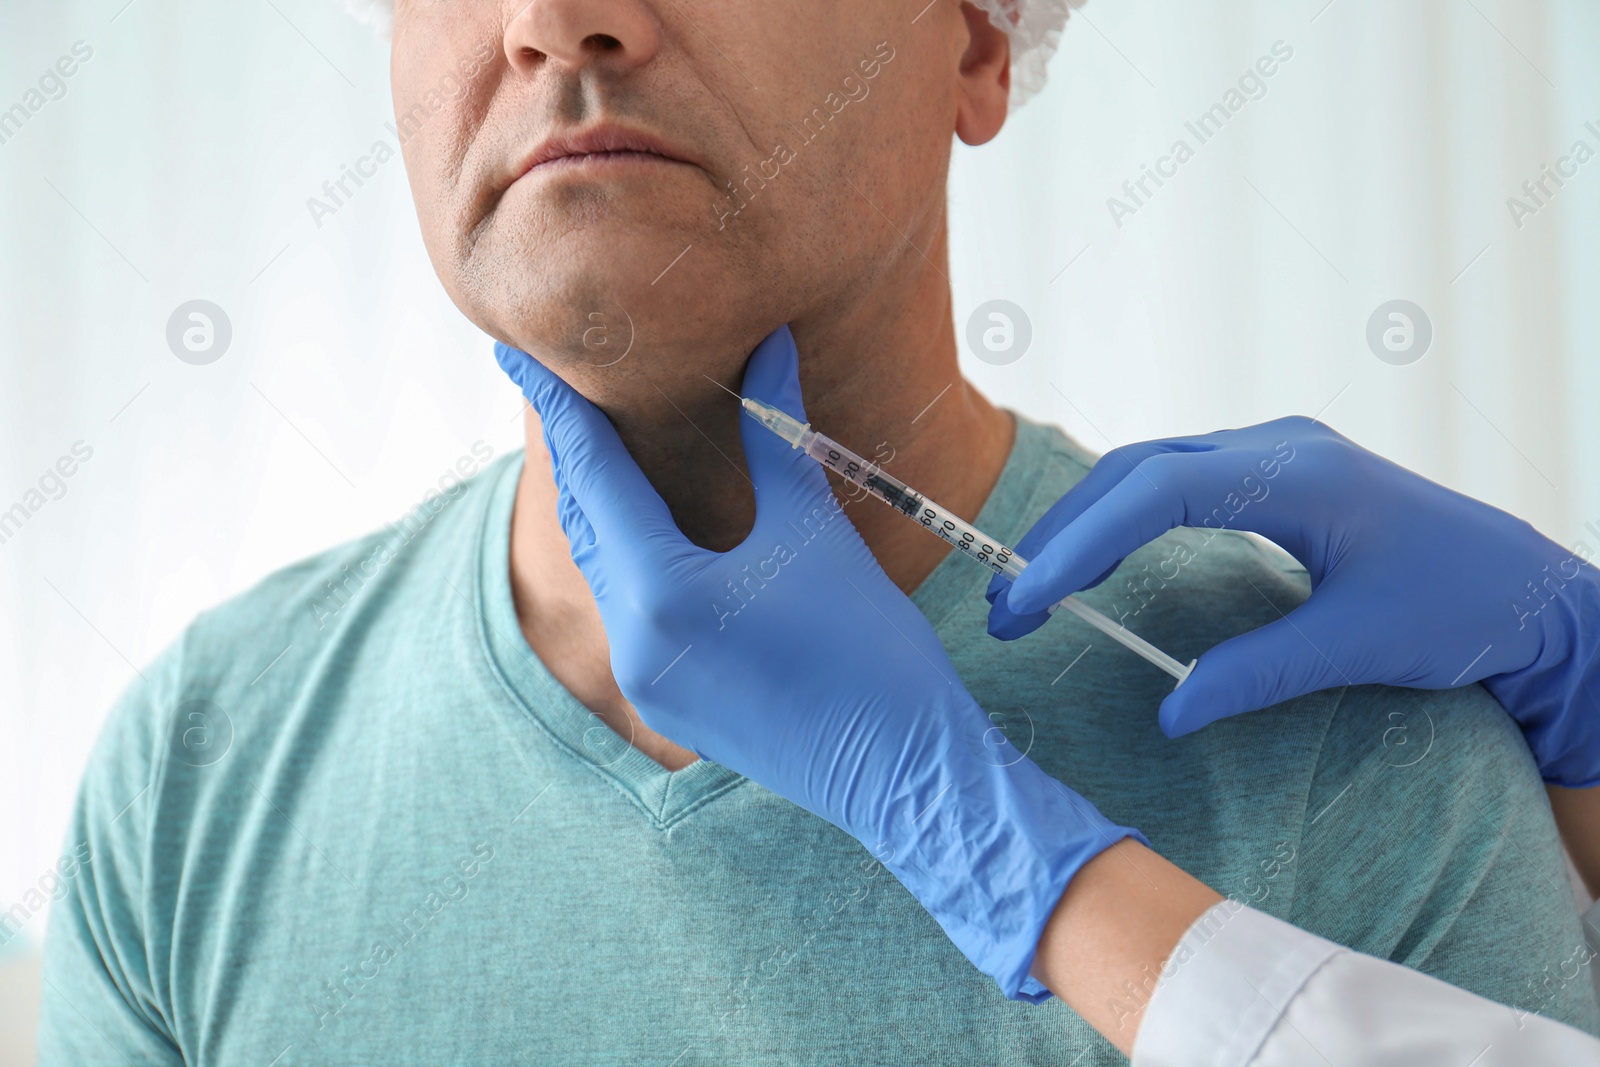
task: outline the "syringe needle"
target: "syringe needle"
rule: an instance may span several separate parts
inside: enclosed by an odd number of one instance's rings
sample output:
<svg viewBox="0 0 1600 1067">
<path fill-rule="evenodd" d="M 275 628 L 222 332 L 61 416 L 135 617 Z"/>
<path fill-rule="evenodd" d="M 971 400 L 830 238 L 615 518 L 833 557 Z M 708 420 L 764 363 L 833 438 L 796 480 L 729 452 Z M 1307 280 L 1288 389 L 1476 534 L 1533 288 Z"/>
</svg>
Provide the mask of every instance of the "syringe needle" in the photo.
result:
<svg viewBox="0 0 1600 1067">
<path fill-rule="evenodd" d="M 703 374 L 706 378 L 721 389 L 743 402 L 743 398 L 738 393 L 707 375 Z"/>
</svg>

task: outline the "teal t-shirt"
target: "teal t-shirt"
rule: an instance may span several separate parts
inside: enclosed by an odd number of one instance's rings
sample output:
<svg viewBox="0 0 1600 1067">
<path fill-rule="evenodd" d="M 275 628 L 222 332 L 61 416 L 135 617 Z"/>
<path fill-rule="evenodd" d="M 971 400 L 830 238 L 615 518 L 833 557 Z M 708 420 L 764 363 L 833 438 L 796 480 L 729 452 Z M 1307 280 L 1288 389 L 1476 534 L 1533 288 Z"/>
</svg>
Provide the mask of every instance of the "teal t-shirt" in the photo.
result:
<svg viewBox="0 0 1600 1067">
<path fill-rule="evenodd" d="M 1064 1005 L 1009 1002 L 950 945 L 934 922 L 856 840 L 732 772 L 704 760 L 671 774 L 614 735 L 555 681 L 522 639 L 508 584 L 508 539 L 520 454 L 382 532 L 287 568 L 201 618 L 137 680 L 109 718 L 88 766 L 66 849 L 86 852 L 49 919 L 41 1029 L 42 1065 L 659 1064 L 1115 1064 L 1126 1060 Z M 1597 1012 L 1587 979 L 1562 979 L 1582 939 L 1547 801 L 1519 734 L 1481 687 L 1439 693 L 1372 687 L 1325 692 L 1167 742 L 1154 715 L 1170 679 L 1070 617 L 1012 644 L 986 637 L 985 570 L 951 556 L 915 592 L 972 693 L 1020 749 L 1216 889 L 1337 941 L 1594 1032 Z M 1134 556 L 1088 599 L 1185 662 L 1226 637 L 1272 620 L 1308 595 L 1304 572 L 1240 534 L 1177 530 Z M 1086 471 L 1092 457 L 1055 430 L 1019 419 L 1016 445 L 977 524 L 1012 543 Z M 1125 1009 L 1136 1009 L 1154 978 L 1130 975 Z"/>
</svg>

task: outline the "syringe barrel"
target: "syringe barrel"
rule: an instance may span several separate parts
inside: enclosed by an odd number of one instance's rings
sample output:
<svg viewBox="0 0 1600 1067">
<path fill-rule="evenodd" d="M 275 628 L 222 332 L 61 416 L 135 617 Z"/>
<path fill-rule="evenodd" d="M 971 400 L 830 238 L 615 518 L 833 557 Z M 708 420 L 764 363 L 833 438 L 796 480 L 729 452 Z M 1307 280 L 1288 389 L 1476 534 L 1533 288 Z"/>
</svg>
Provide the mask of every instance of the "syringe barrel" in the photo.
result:
<svg viewBox="0 0 1600 1067">
<path fill-rule="evenodd" d="M 847 448 L 814 431 L 809 431 L 799 443 L 800 447 L 823 465 L 924 526 L 954 548 L 999 574 L 1014 578 L 1021 572 L 1009 549 L 988 539 L 981 531 L 954 513 L 927 499 L 920 493 Z"/>
<path fill-rule="evenodd" d="M 925 526 L 932 530 L 953 547 L 997 573 L 1013 579 L 1021 572 L 1009 548 L 989 540 L 982 532 L 956 515 L 926 501 L 921 510 L 915 517 Z"/>
<path fill-rule="evenodd" d="M 824 466 L 849 481 L 860 486 L 909 517 L 915 517 L 925 501 L 922 495 L 847 448 L 819 433 L 811 430 L 801 445 L 802 449 Z"/>
</svg>

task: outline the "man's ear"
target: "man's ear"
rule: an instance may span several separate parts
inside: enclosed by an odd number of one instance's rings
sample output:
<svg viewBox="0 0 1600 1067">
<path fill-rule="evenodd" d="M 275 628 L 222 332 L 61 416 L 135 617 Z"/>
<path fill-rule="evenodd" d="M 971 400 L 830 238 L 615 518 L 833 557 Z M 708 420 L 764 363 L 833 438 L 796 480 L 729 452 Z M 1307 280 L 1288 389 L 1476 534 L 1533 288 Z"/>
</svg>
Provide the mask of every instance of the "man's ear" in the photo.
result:
<svg viewBox="0 0 1600 1067">
<path fill-rule="evenodd" d="M 987 142 L 999 132 L 1007 115 L 1011 76 L 1009 36 L 991 21 L 987 12 L 964 0 L 959 5 L 967 27 L 968 43 L 960 61 L 956 134 L 967 144 L 976 146 Z"/>
</svg>

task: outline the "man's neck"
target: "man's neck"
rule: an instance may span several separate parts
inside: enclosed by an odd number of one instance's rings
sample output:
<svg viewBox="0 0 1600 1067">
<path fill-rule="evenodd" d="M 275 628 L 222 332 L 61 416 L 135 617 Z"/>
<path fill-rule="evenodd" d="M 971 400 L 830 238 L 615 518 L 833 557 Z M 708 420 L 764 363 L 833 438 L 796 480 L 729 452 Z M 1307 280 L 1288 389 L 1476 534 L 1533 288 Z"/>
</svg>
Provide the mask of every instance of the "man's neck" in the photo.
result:
<svg viewBox="0 0 1600 1067">
<path fill-rule="evenodd" d="M 995 485 L 1014 440 L 1014 421 L 971 388 L 959 375 L 948 280 L 934 264 L 945 261 L 941 246 L 907 273 L 897 293 L 880 285 L 872 296 L 792 321 L 808 418 L 814 426 L 967 519 L 975 517 Z M 513 515 L 509 563 L 518 617 L 530 645 L 561 683 L 612 728 L 668 767 L 686 765 L 694 756 L 646 733 L 614 684 L 597 607 L 574 562 L 557 515 L 557 496 L 537 415 L 527 415 L 527 455 Z M 628 403 L 602 402 L 627 447 L 692 542 L 720 552 L 741 543 L 754 521 L 754 502 L 740 444 L 739 405 L 716 383 L 673 366 L 650 375 Z M 892 509 L 860 496 L 845 502 L 845 511 L 889 577 L 909 595 L 950 550 Z M 742 362 L 720 385 L 737 390 L 742 380 Z"/>
</svg>

